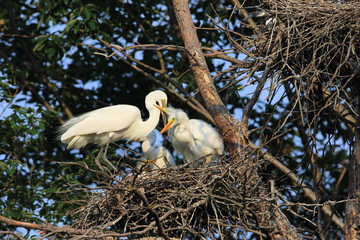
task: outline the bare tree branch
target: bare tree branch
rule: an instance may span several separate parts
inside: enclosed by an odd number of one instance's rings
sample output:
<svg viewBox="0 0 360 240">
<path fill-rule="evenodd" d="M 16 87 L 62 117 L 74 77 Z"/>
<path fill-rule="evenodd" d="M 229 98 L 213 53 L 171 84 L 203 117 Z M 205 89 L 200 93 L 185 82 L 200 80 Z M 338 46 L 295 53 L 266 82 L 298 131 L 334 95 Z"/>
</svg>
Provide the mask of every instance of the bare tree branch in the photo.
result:
<svg viewBox="0 0 360 240">
<path fill-rule="evenodd" d="M 221 100 L 213 83 L 205 58 L 201 49 L 201 45 L 197 36 L 196 29 L 192 20 L 188 4 L 186 1 L 174 0 L 173 2 L 176 16 L 181 30 L 183 40 L 188 53 L 188 57 L 191 64 L 193 72 L 201 94 L 205 102 L 207 108 L 218 126 L 228 149 L 232 157 L 237 158 L 238 154 L 241 150 L 241 145 L 245 143 L 244 137 L 241 134 L 241 124 L 237 122 L 233 116 L 231 116 L 226 107 Z"/>
<path fill-rule="evenodd" d="M 3 234 L 12 235 L 17 238 L 21 240 L 25 240 L 26 239 L 22 237 L 18 234 L 10 231 L 0 231 L 0 234 Z"/>
<path fill-rule="evenodd" d="M 255 145 L 254 144 L 250 142 L 249 145 L 253 150 L 258 149 L 262 154 L 265 159 L 269 162 L 274 165 L 282 172 L 292 180 L 295 184 L 299 185 L 309 199 L 314 202 L 317 202 L 315 193 L 312 191 L 310 189 L 301 179 L 288 168 L 270 154 L 264 152 Z M 322 207 L 322 210 L 339 228 L 343 230 L 344 228 L 344 224 L 340 219 L 339 217 L 335 216 L 334 212 L 332 211 L 330 206 L 326 205 Z"/>
</svg>

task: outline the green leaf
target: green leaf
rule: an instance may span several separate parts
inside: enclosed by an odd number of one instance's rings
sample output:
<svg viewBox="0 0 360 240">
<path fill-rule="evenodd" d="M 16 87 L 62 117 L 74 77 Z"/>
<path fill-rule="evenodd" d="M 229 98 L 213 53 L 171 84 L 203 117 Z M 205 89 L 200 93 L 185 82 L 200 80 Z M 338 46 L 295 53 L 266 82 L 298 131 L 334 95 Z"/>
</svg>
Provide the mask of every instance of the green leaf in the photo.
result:
<svg viewBox="0 0 360 240">
<path fill-rule="evenodd" d="M 92 31 L 96 29 L 96 25 L 95 21 L 91 20 L 92 21 L 89 21 L 88 25 L 90 29 L 91 31 L 92 29 Z"/>
<path fill-rule="evenodd" d="M 71 20 L 67 23 L 65 30 L 63 31 L 66 32 L 67 32 L 74 27 L 74 25 L 78 23 L 78 20 L 77 19 L 73 19 Z"/>
<path fill-rule="evenodd" d="M 41 51 L 42 51 L 42 50 L 46 45 L 46 41 L 48 40 L 48 36 L 42 35 L 40 35 L 36 41 L 36 44 L 34 48 L 33 49 L 34 52 Z"/>
<path fill-rule="evenodd" d="M 56 49 L 51 47 L 52 48 L 48 48 L 46 49 L 46 53 L 47 53 L 49 57 L 55 57 L 56 55 Z"/>
<path fill-rule="evenodd" d="M 15 119 L 10 119 L 9 123 L 10 123 L 11 128 L 15 129 L 16 127 L 16 123 Z"/>
<path fill-rule="evenodd" d="M 45 125 L 44 122 L 40 121 L 39 124 L 39 129 L 44 130 L 45 129 Z"/>
<path fill-rule="evenodd" d="M 53 188 L 48 188 L 41 191 L 41 193 L 47 194 L 54 193 L 55 193 L 59 190 L 55 187 L 51 187 Z"/>
<path fill-rule="evenodd" d="M 13 176 L 15 172 L 16 171 L 19 164 L 17 163 L 19 162 L 14 161 L 10 161 L 9 163 L 9 167 L 7 171 L 10 176 Z"/>
<path fill-rule="evenodd" d="M 73 29 L 73 32 L 76 33 L 78 32 L 80 28 L 80 24 L 76 24 Z"/>
<path fill-rule="evenodd" d="M 33 135 L 38 135 L 39 133 L 38 129 L 34 127 L 30 129 L 30 133 Z"/>
<path fill-rule="evenodd" d="M 89 20 L 91 18 L 92 12 L 91 14 L 91 9 L 87 6 L 85 6 L 83 10 L 84 16 L 86 20 Z"/>
</svg>

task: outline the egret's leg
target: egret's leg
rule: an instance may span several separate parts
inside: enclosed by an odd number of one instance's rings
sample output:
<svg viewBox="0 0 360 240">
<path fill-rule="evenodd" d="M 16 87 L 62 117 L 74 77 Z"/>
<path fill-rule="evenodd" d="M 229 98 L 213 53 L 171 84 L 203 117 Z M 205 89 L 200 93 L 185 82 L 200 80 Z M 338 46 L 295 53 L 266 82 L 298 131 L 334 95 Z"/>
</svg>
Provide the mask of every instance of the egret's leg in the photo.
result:
<svg viewBox="0 0 360 240">
<path fill-rule="evenodd" d="M 110 136 L 104 148 L 104 158 L 108 157 L 106 156 L 108 151 L 108 149 L 110 143 L 111 139 Z"/>
<path fill-rule="evenodd" d="M 209 166 L 213 159 L 214 155 L 210 154 L 212 155 L 209 155 L 205 157 L 204 166 Z"/>
<path fill-rule="evenodd" d="M 108 165 L 109 166 L 115 170 L 116 170 L 115 166 L 107 159 L 107 154 L 108 148 L 110 144 L 113 134 L 114 133 L 109 133 L 109 137 L 107 142 L 105 146 L 105 149 L 103 158 L 104 160 Z"/>
<path fill-rule="evenodd" d="M 104 149 L 104 147 L 102 146 L 98 154 L 95 159 L 95 161 L 96 165 L 100 168 L 99 169 L 103 171 L 104 169 L 100 163 L 99 160 L 102 153 Z"/>
</svg>

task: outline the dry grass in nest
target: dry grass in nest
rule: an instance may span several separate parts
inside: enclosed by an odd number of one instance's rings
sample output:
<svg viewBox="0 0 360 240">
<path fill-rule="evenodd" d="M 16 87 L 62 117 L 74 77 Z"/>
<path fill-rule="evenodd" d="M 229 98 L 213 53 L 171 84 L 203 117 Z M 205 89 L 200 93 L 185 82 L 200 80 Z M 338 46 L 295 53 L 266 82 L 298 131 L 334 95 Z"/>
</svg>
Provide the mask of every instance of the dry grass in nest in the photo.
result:
<svg viewBox="0 0 360 240">
<path fill-rule="evenodd" d="M 223 161 L 212 166 L 201 168 L 188 168 L 181 166 L 155 170 L 134 174 L 132 170 L 124 174 L 121 178 L 106 186 L 106 190 L 99 192 L 93 192 L 87 204 L 76 210 L 77 220 L 74 227 L 86 229 L 95 228 L 110 229 L 119 233 L 118 237 L 135 236 L 158 236 L 162 232 L 172 236 L 182 237 L 189 234 L 200 237 L 208 237 L 225 230 L 229 232 L 239 232 L 239 229 L 256 232 L 260 228 L 268 226 L 270 216 L 266 210 L 268 206 L 268 192 L 262 184 L 258 175 L 259 161 L 255 156 L 244 156 L 244 161 L 236 163 L 229 161 Z"/>
</svg>

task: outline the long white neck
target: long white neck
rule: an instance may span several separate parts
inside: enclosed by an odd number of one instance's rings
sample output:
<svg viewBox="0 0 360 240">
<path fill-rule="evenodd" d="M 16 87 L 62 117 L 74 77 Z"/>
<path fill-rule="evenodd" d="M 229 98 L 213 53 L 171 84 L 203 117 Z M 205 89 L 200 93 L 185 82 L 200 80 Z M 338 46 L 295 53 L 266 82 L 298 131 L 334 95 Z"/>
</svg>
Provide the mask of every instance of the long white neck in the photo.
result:
<svg viewBox="0 0 360 240">
<path fill-rule="evenodd" d="M 149 118 L 145 121 L 143 122 L 141 131 L 143 134 L 144 135 L 140 137 L 145 137 L 151 132 L 154 130 L 158 123 L 160 118 L 160 110 L 154 107 L 150 107 L 148 108 L 149 114 Z"/>
</svg>

